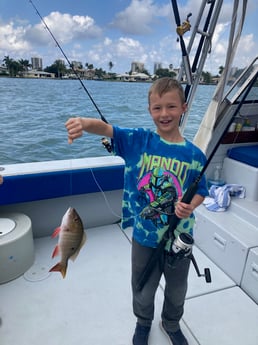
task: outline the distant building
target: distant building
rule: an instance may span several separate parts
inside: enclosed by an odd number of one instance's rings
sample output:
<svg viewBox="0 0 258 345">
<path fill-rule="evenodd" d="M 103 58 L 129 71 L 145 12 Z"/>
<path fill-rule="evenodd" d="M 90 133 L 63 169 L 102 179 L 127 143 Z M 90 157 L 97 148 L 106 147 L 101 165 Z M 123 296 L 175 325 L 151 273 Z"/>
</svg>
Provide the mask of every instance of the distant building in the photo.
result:
<svg viewBox="0 0 258 345">
<path fill-rule="evenodd" d="M 126 73 L 124 74 L 120 74 L 116 75 L 116 79 L 119 80 L 127 82 L 130 82 L 151 81 L 151 77 L 148 75 L 144 73 L 140 73 L 134 72 L 131 74 Z"/>
<path fill-rule="evenodd" d="M 42 58 L 36 57 L 32 57 L 31 60 L 32 68 L 33 70 L 37 70 L 41 71 L 43 68 Z"/>
<path fill-rule="evenodd" d="M 83 64 L 79 61 L 71 61 L 71 63 L 74 69 L 82 69 L 83 68 Z"/>
<path fill-rule="evenodd" d="M 29 71 L 23 72 L 22 76 L 26 78 L 40 78 L 44 79 L 49 78 L 53 78 L 51 79 L 55 78 L 55 75 L 56 74 L 47 72 L 35 70 L 31 70 Z"/>
<path fill-rule="evenodd" d="M 154 73 L 155 75 L 156 71 L 162 68 L 162 63 L 158 62 L 155 62 L 154 65 Z"/>
<path fill-rule="evenodd" d="M 144 69 L 144 63 L 136 62 L 135 61 L 131 63 L 131 72 L 134 73 L 132 72 L 136 72 L 138 73 L 143 71 Z"/>
<path fill-rule="evenodd" d="M 6 66 L 0 66 L 0 74 L 5 75 L 9 74 L 9 72 Z"/>
</svg>

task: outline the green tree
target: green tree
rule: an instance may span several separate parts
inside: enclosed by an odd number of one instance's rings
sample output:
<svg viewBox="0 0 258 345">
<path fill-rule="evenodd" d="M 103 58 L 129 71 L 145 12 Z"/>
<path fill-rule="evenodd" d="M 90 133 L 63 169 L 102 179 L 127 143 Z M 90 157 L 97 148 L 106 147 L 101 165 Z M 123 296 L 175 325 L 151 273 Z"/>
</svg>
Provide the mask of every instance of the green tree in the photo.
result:
<svg viewBox="0 0 258 345">
<path fill-rule="evenodd" d="M 212 81 L 212 76 L 210 72 L 202 72 L 203 83 L 204 82 L 206 84 L 210 84 Z"/>
<path fill-rule="evenodd" d="M 3 60 L 4 64 L 6 67 L 8 71 L 10 76 L 12 77 L 16 77 L 18 73 L 22 71 L 22 67 L 19 62 L 16 61 L 8 56 L 5 56 Z"/>
<path fill-rule="evenodd" d="M 94 69 L 94 68 L 93 64 L 89 64 L 88 61 L 86 64 L 85 62 L 85 67 L 88 69 Z"/>
<path fill-rule="evenodd" d="M 106 72 L 101 68 L 98 69 L 97 67 L 95 70 L 95 76 L 96 76 L 100 79 L 102 79 L 106 74 Z"/>
<path fill-rule="evenodd" d="M 169 77 L 174 78 L 176 77 L 176 73 L 172 71 L 171 71 L 167 68 L 164 69 L 162 68 L 158 69 L 157 69 L 156 73 L 155 73 L 158 78 L 165 77 Z"/>
<path fill-rule="evenodd" d="M 13 61 L 13 59 L 12 59 L 8 56 L 5 56 L 3 60 L 5 68 L 6 67 L 9 71 L 9 67 L 11 63 L 11 61 Z"/>
<path fill-rule="evenodd" d="M 110 72 L 114 66 L 113 62 L 111 61 L 108 63 L 109 67 Z"/>
<path fill-rule="evenodd" d="M 45 71 L 51 73 L 55 73 L 55 76 L 58 78 L 60 78 L 66 74 L 67 70 L 63 61 L 61 60 L 56 60 L 51 66 L 47 66 L 45 69 Z"/>
<path fill-rule="evenodd" d="M 29 62 L 29 60 L 20 59 L 19 61 L 18 59 L 18 61 L 21 66 L 23 71 L 28 71 L 28 69 L 32 66 Z"/>
</svg>

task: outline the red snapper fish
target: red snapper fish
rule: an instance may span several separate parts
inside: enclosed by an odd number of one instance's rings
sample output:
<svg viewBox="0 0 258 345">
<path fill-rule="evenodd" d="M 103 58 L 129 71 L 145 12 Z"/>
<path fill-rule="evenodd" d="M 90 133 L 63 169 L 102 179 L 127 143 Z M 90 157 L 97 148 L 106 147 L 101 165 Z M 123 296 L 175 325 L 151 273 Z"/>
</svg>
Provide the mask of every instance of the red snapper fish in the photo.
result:
<svg viewBox="0 0 258 345">
<path fill-rule="evenodd" d="M 86 240 L 86 236 L 81 218 L 80 217 L 74 208 L 70 207 L 63 216 L 62 221 L 60 227 L 56 228 L 54 232 L 51 237 L 54 238 L 59 235 L 58 243 L 53 251 L 52 258 L 60 254 L 61 258 L 60 262 L 58 263 L 49 270 L 50 272 L 59 271 L 65 279 L 69 259 L 74 261 L 78 255 L 80 251 Z"/>
</svg>

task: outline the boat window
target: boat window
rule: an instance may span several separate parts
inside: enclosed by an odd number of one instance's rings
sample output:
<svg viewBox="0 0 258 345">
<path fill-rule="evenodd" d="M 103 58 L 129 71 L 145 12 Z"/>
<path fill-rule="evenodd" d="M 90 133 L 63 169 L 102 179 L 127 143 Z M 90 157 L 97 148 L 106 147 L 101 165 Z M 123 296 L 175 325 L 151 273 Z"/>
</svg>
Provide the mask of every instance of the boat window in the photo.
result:
<svg viewBox="0 0 258 345">
<path fill-rule="evenodd" d="M 253 64 L 248 68 L 246 69 L 234 83 L 228 92 L 226 96 L 227 99 L 232 103 L 237 103 L 241 102 L 242 98 L 245 97 L 245 102 L 257 102 L 258 96 L 258 64 Z M 245 91 L 249 86 L 251 82 L 252 86 L 247 96 Z"/>
</svg>

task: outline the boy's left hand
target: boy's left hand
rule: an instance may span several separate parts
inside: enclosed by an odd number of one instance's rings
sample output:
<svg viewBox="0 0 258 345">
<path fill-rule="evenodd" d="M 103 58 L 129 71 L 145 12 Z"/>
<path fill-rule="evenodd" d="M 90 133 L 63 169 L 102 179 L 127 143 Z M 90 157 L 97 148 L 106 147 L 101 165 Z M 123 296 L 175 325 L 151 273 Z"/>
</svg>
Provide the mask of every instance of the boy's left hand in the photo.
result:
<svg viewBox="0 0 258 345">
<path fill-rule="evenodd" d="M 186 204 L 188 203 L 181 202 L 181 198 L 179 198 L 179 199 L 175 206 L 175 213 L 178 218 L 187 218 L 192 214 L 196 207 L 197 207 L 203 202 L 204 198 L 204 197 L 198 194 L 195 194 L 190 204 Z"/>
<path fill-rule="evenodd" d="M 193 205 L 191 204 L 183 203 L 185 202 L 178 201 L 176 204 L 175 209 L 175 213 L 178 218 L 187 218 L 193 213 L 194 209 Z"/>
</svg>

